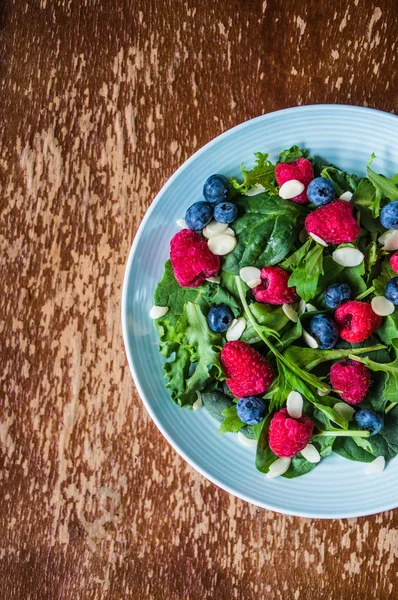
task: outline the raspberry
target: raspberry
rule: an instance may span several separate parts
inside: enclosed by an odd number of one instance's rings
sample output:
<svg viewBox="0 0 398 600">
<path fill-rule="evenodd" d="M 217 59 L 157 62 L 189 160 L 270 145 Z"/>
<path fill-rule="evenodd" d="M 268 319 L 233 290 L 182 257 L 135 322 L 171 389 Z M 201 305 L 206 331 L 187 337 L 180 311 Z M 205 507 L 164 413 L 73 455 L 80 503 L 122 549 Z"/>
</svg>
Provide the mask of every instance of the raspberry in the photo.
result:
<svg viewBox="0 0 398 600">
<path fill-rule="evenodd" d="M 370 386 L 371 380 L 370 370 L 365 365 L 353 360 L 344 360 L 332 365 L 330 371 L 330 380 L 334 389 L 338 391 L 341 398 L 350 404 L 356 404 L 362 401 L 366 395 Z"/>
<path fill-rule="evenodd" d="M 275 172 L 276 181 L 280 186 L 286 182 L 295 179 L 303 183 L 307 187 L 314 177 L 313 167 L 310 161 L 304 158 L 298 158 L 297 160 L 287 163 L 280 163 L 276 165 Z M 305 190 L 300 194 L 290 200 L 300 204 L 305 204 L 309 201 Z"/>
<path fill-rule="evenodd" d="M 221 361 L 225 374 L 228 378 L 226 382 L 234 396 L 238 398 L 261 394 L 265 392 L 272 382 L 274 376 L 272 367 L 265 358 L 249 345 L 243 342 L 237 341 L 231 341 L 226 343 L 221 352 Z"/>
<path fill-rule="evenodd" d="M 294 302 L 298 298 L 295 287 L 289 287 L 288 285 L 289 273 L 280 267 L 271 267 L 262 268 L 261 273 L 261 283 L 252 290 L 257 301 L 260 302 L 276 305 L 288 304 Z"/>
<path fill-rule="evenodd" d="M 398 252 L 395 252 L 390 258 L 390 263 L 392 268 L 395 273 L 398 273 Z"/>
<path fill-rule="evenodd" d="M 278 457 L 289 458 L 293 457 L 307 446 L 312 435 L 314 427 L 314 423 L 308 417 L 304 415 L 298 419 L 290 418 L 286 407 L 277 412 L 273 417 L 270 423 L 268 433 L 268 442 L 271 449 Z"/>
<path fill-rule="evenodd" d="M 176 280 L 182 287 L 196 287 L 203 283 L 207 277 L 211 277 L 219 271 L 220 265 L 220 258 L 212 253 L 209 248 L 206 241 L 198 234 L 188 229 L 183 229 L 174 236 L 170 243 L 170 257 Z"/>
<path fill-rule="evenodd" d="M 342 200 L 336 200 L 317 209 L 308 215 L 305 220 L 305 228 L 307 232 L 315 234 L 328 243 L 337 244 L 354 241 L 359 234 L 360 228 L 357 222 L 353 216 L 351 204 Z"/>
<path fill-rule="evenodd" d="M 369 303 L 358 301 L 350 301 L 340 306 L 335 312 L 334 320 L 338 328 L 340 337 L 345 340 L 351 343 L 358 343 L 364 341 L 378 329 L 382 323 L 382 318 L 373 311 Z"/>
</svg>

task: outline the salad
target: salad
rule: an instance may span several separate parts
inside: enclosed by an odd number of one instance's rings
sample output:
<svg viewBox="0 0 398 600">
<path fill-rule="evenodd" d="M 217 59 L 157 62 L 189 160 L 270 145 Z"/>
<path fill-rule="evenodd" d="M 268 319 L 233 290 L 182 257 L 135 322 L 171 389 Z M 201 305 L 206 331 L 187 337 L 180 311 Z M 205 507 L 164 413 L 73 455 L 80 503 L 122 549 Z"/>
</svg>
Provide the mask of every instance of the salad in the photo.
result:
<svg viewBox="0 0 398 600">
<path fill-rule="evenodd" d="M 290 478 L 306 474 L 333 451 L 346 459 L 368 463 L 366 473 L 381 472 L 398 451 L 398 310 L 398 191 L 398 174 L 389 179 L 373 170 L 374 155 L 369 159 L 364 179 L 346 172 L 296 145 L 281 152 L 275 164 L 264 153 L 255 153 L 255 165 L 251 170 L 242 165 L 242 177 L 229 179 L 221 174 L 211 175 L 204 184 L 203 199 L 187 207 L 185 218 L 177 222 L 181 229 L 170 241 L 170 259 L 165 263 L 163 276 L 154 293 L 154 304 L 150 313 L 159 335 L 165 381 L 172 400 L 182 408 L 207 410 L 219 423 L 218 433 L 235 432 L 243 444 L 256 446 L 256 468 L 271 478 L 279 476 Z"/>
</svg>

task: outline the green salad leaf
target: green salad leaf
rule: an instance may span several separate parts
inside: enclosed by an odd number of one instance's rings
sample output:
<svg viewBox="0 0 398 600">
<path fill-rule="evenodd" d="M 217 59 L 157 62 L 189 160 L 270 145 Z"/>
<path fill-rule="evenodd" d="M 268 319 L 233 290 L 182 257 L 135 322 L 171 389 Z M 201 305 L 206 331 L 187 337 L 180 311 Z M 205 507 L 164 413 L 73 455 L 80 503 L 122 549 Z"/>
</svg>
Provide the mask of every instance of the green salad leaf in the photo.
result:
<svg viewBox="0 0 398 600">
<path fill-rule="evenodd" d="M 297 266 L 293 267 L 294 270 L 289 279 L 289 286 L 295 286 L 298 294 L 303 300 L 307 302 L 315 297 L 318 287 L 319 277 L 324 274 L 323 259 L 323 252 L 324 248 L 320 244 L 316 244 L 315 247 L 310 250 L 303 256 Z"/>
<path fill-rule="evenodd" d="M 242 194 L 246 194 L 252 186 L 261 185 L 270 193 L 274 195 L 278 195 L 278 190 L 276 186 L 275 175 L 275 165 L 269 160 L 268 155 L 257 151 L 254 155 L 256 158 L 254 167 L 250 170 L 247 169 L 243 163 L 241 167 L 243 178 L 243 182 L 239 183 L 235 178 L 231 178 L 232 186 Z"/>
<path fill-rule="evenodd" d="M 379 221 L 374 219 L 380 213 L 380 204 L 381 198 L 379 193 L 377 193 L 375 186 L 368 179 L 362 179 L 359 183 L 353 195 L 352 200 L 353 205 L 360 210 L 360 220 L 362 225 L 370 232 L 381 232 L 384 230 Z"/>
<path fill-rule="evenodd" d="M 328 165 L 322 169 L 321 176 L 332 181 L 336 189 L 338 196 L 342 195 L 345 192 L 349 191 L 353 192 L 356 190 L 358 183 L 358 179 L 357 175 L 348 173 L 341 170 L 333 165 Z"/>
<path fill-rule="evenodd" d="M 227 433 L 229 432 L 236 433 L 245 426 L 245 423 L 238 417 L 236 408 L 236 404 L 235 404 L 223 410 L 222 414 L 224 418 L 218 430 L 220 434 L 221 433 Z"/>
<path fill-rule="evenodd" d="M 372 283 L 375 289 L 375 295 L 385 295 L 385 289 L 388 281 L 396 275 L 392 268 L 392 267 L 388 259 L 387 259 L 382 262 L 380 272 L 378 276 Z"/>
<path fill-rule="evenodd" d="M 377 332 L 380 338 L 385 344 L 392 345 L 393 340 L 398 340 L 398 311 L 395 311 L 394 313 L 386 317 L 384 322 Z"/>
<path fill-rule="evenodd" d="M 226 415 L 223 415 L 223 411 L 230 407 L 235 406 L 233 400 L 221 392 L 217 391 L 214 391 L 209 393 L 201 393 L 203 404 L 205 408 L 213 418 L 220 422 L 224 421 Z"/>
<path fill-rule="evenodd" d="M 376 209 L 373 214 L 375 216 L 379 216 L 380 208 L 380 199 L 387 199 L 391 201 L 398 200 L 398 190 L 396 176 L 389 178 L 378 174 L 370 168 L 370 165 L 376 157 L 373 153 L 368 162 L 367 169 L 367 177 L 373 185 L 375 190 L 376 202 Z"/>
<path fill-rule="evenodd" d="M 398 399 L 398 358 L 391 362 L 385 363 L 377 362 L 368 358 L 362 358 L 352 355 L 349 357 L 367 366 L 371 371 L 378 372 L 382 372 L 386 374 L 385 384 L 384 385 L 383 396 L 387 401 L 394 402 Z M 392 342 L 392 346 L 396 354 L 398 350 L 398 340 L 394 339 Z"/>
<path fill-rule="evenodd" d="M 287 163 L 292 162 L 302 157 L 307 157 L 307 152 L 296 145 L 293 146 L 285 150 L 280 153 L 278 159 L 278 163 L 281 162 Z"/>
</svg>

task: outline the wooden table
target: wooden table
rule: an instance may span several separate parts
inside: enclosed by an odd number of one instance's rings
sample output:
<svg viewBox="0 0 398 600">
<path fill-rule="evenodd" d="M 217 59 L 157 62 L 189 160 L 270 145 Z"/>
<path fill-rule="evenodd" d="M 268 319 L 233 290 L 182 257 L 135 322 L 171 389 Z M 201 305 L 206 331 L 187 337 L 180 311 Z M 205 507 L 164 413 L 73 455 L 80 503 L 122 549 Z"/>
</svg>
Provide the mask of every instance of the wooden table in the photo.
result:
<svg viewBox="0 0 398 600">
<path fill-rule="evenodd" d="M 181 163 L 211 138 L 246 119 L 283 107 L 312 103 L 350 103 L 398 112 L 396 77 L 398 29 L 395 0 L 338 2 L 253 0 L 122 0 L 115 2 L 104 0 L 4 0 L 1 9 L 1 155 L 1 279 L 0 514 L 0 598 L 6 600 L 67 600 L 118 599 L 203 600 L 397 599 L 398 511 L 367 518 L 331 521 L 290 518 L 250 506 L 215 487 L 186 464 L 162 437 L 142 406 L 131 379 L 123 348 L 120 320 L 121 285 L 128 252 L 141 219 L 158 190 Z"/>
</svg>

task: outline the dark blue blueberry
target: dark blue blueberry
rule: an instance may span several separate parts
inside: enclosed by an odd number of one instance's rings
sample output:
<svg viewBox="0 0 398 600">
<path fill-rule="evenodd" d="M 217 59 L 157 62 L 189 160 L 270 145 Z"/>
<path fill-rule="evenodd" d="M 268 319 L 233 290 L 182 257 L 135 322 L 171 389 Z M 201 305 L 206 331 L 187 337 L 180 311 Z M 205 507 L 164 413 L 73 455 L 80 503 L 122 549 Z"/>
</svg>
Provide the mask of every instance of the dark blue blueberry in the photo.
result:
<svg viewBox="0 0 398 600">
<path fill-rule="evenodd" d="M 380 215 L 380 221 L 383 226 L 388 229 L 398 229 L 398 201 L 394 201 L 389 203 L 382 208 Z"/>
<path fill-rule="evenodd" d="M 214 174 L 209 177 L 206 181 L 203 188 L 203 195 L 207 202 L 214 204 L 218 204 L 218 203 L 223 201 L 227 198 L 229 190 L 229 183 L 228 178 L 223 175 L 219 174 Z"/>
<path fill-rule="evenodd" d="M 383 420 L 381 416 L 368 409 L 363 409 L 355 413 L 354 418 L 357 423 L 360 427 L 362 429 L 368 430 L 372 436 L 379 433 L 383 427 Z"/>
<path fill-rule="evenodd" d="M 223 202 L 216 205 L 214 209 L 214 219 L 221 223 L 227 223 L 229 224 L 235 221 L 238 215 L 238 211 L 236 205 L 232 203 L 228 202 Z"/>
<path fill-rule="evenodd" d="M 394 305 L 398 305 L 398 277 L 395 277 L 388 281 L 388 282 L 386 286 L 386 290 L 385 294 L 387 299 L 393 303 Z"/>
<path fill-rule="evenodd" d="M 196 231 L 203 229 L 207 225 L 208 225 L 213 218 L 213 206 L 206 202 L 200 201 L 195 203 L 187 209 L 186 213 L 185 218 L 186 223 L 189 229 Z"/>
<path fill-rule="evenodd" d="M 255 396 L 251 396 L 239 399 L 237 406 L 237 414 L 240 419 L 246 424 L 251 425 L 255 425 L 261 422 L 265 418 L 266 410 L 264 401 L 262 399 Z"/>
<path fill-rule="evenodd" d="M 209 312 L 207 317 L 207 321 L 210 329 L 215 332 L 225 332 L 229 327 L 234 317 L 234 316 L 231 310 L 227 305 L 223 304 L 219 304 L 212 307 Z"/>
<path fill-rule="evenodd" d="M 309 324 L 309 334 L 314 337 L 318 343 L 320 349 L 330 349 L 334 347 L 338 339 L 338 330 L 336 325 L 330 318 L 322 314 L 313 316 Z"/>
<path fill-rule="evenodd" d="M 322 177 L 317 177 L 310 182 L 307 188 L 307 196 L 309 201 L 317 206 L 321 206 L 326 204 L 330 202 L 335 199 L 336 195 L 335 187 L 332 181 L 329 180 Z"/>
<path fill-rule="evenodd" d="M 338 307 L 342 304 L 350 299 L 351 295 L 351 291 L 350 287 L 346 284 L 342 283 L 335 283 L 327 287 L 324 292 L 324 302 L 327 307 L 334 309 Z"/>
</svg>

